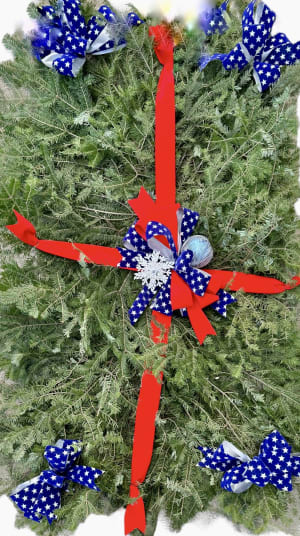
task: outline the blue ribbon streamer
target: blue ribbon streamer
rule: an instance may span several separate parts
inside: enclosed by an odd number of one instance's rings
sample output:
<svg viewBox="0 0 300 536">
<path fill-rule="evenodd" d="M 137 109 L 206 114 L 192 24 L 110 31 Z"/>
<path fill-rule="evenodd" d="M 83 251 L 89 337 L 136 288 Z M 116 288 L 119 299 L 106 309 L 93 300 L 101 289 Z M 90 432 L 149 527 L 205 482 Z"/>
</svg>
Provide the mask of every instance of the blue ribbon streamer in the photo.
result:
<svg viewBox="0 0 300 536">
<path fill-rule="evenodd" d="M 199 19 L 199 23 L 200 27 L 208 37 L 209 36 L 214 34 L 219 31 L 219 34 L 223 34 L 228 28 L 227 18 L 228 18 L 226 11 L 228 6 L 229 0 L 225 0 L 218 8 L 214 8 L 201 12 Z"/>
<path fill-rule="evenodd" d="M 264 487 L 268 484 L 274 485 L 278 490 L 285 491 L 292 491 L 292 476 L 300 476 L 300 455 L 291 453 L 292 448 L 281 434 L 276 429 L 266 437 L 262 442 L 260 446 L 259 454 L 251 459 L 250 457 L 238 450 L 232 443 L 225 441 L 215 450 L 205 447 L 199 446 L 198 449 L 203 453 L 204 457 L 197 465 L 203 467 L 225 472 L 221 481 L 221 487 L 228 491 L 236 493 L 241 493 L 249 489 L 253 483 L 260 487 Z"/>
<path fill-rule="evenodd" d="M 220 60 L 227 71 L 230 71 L 237 67 L 240 71 L 247 65 L 251 65 L 253 69 L 253 74 L 258 88 L 261 92 L 266 90 L 280 78 L 282 66 L 295 64 L 300 58 L 300 41 L 293 45 L 284 33 L 278 33 L 271 37 L 272 29 L 276 19 L 276 14 L 267 5 L 262 2 L 258 4 L 255 11 L 256 0 L 252 0 L 244 11 L 242 19 L 242 30 L 243 28 L 242 40 L 227 54 L 202 55 L 199 62 L 201 72 L 212 60 Z"/>
<path fill-rule="evenodd" d="M 148 223 L 146 231 L 146 241 L 135 231 L 135 224 L 130 227 L 123 240 L 126 248 L 117 248 L 122 255 L 119 267 L 130 269 L 139 269 L 141 259 L 151 262 L 154 252 L 158 252 L 171 266 L 166 272 L 165 283 L 157 284 L 155 288 L 149 284 L 145 284 L 129 310 L 130 321 L 134 325 L 143 313 L 152 300 L 151 309 L 169 316 L 173 314 L 171 299 L 171 275 L 173 270 L 185 281 L 193 293 L 199 296 L 204 295 L 211 276 L 204 271 L 192 266 L 193 253 L 190 249 L 182 250 L 185 241 L 191 236 L 199 218 L 199 213 L 186 209 L 180 209 L 177 214 L 179 234 L 179 246 L 177 251 L 172 235 L 168 228 L 159 222 L 152 221 Z M 219 314 L 226 316 L 226 306 L 236 301 L 229 293 L 219 290 L 219 300 L 211 305 Z M 157 240 L 156 236 L 164 237 L 168 243 L 169 247 Z M 186 309 L 181 309 L 182 316 L 186 316 Z"/>
<path fill-rule="evenodd" d="M 38 22 L 38 28 L 34 31 L 31 42 L 34 56 L 48 67 L 53 68 L 60 74 L 72 77 L 76 77 L 86 60 L 87 55 L 101 55 L 113 52 L 122 48 L 126 45 L 125 34 L 129 31 L 130 27 L 139 25 L 144 22 L 133 12 L 129 13 L 124 20 L 119 17 L 107 6 L 102 6 L 99 10 L 103 20 L 102 24 L 96 16 L 91 17 L 87 23 L 81 13 L 79 0 L 58 0 L 55 8 L 51 6 L 45 6 L 38 9 L 41 16 Z"/>
<path fill-rule="evenodd" d="M 53 512 L 61 506 L 61 492 L 67 489 L 67 481 L 72 481 L 97 491 L 101 490 L 95 485 L 95 479 L 104 473 L 102 471 L 89 466 L 75 465 L 77 459 L 80 455 L 82 450 L 80 441 L 74 440 L 64 440 L 60 439 L 54 446 L 49 445 L 45 448 L 44 455 L 49 464 L 49 470 L 45 470 L 38 476 L 18 486 L 12 493 L 10 497 L 24 513 L 24 516 L 39 523 L 45 515 L 50 525 L 57 517 Z"/>
</svg>

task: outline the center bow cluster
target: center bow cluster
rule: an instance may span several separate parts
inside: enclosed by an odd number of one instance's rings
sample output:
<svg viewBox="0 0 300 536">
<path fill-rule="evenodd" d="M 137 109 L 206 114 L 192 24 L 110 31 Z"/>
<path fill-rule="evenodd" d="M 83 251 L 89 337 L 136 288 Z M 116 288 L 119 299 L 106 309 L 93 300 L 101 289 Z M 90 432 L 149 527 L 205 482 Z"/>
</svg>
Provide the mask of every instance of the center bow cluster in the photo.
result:
<svg viewBox="0 0 300 536">
<path fill-rule="evenodd" d="M 300 476 L 300 455 L 291 455 L 292 448 L 281 434 L 276 429 L 264 439 L 260 447 L 259 454 L 251 459 L 245 454 L 238 450 L 232 443 L 225 441 L 215 451 L 206 447 L 199 446 L 198 449 L 204 454 L 204 458 L 198 463 L 199 466 L 213 469 L 224 472 L 220 487 L 230 492 L 239 493 L 246 491 L 253 484 L 263 488 L 269 483 L 273 485 L 278 489 L 284 491 L 292 491 L 292 476 Z"/>
<path fill-rule="evenodd" d="M 67 480 L 72 481 L 97 491 L 101 490 L 95 485 L 95 478 L 102 476 L 102 471 L 91 467 L 79 465 L 74 465 L 81 453 L 81 445 L 79 441 L 75 440 L 64 440 L 60 439 L 54 446 L 50 445 L 45 448 L 44 456 L 49 464 L 49 470 L 45 470 L 38 476 L 18 486 L 13 492 L 10 497 L 24 513 L 25 517 L 38 522 L 45 516 L 50 524 L 56 519 L 54 510 L 60 507 L 61 501 L 61 491 L 67 489 Z"/>
<path fill-rule="evenodd" d="M 56 70 L 60 74 L 75 77 L 85 62 L 87 54 L 100 55 L 112 52 L 124 47 L 126 43 L 124 36 L 131 26 L 141 25 L 143 21 L 133 12 L 129 13 L 126 19 L 122 20 L 107 6 L 103 6 L 98 10 L 102 17 L 103 23 L 95 16 L 91 17 L 87 24 L 81 12 L 79 0 L 58 0 L 56 7 L 46 6 L 39 8 L 41 16 L 38 24 L 38 28 L 34 33 L 32 41 L 33 52 L 36 58 L 47 66 Z"/>
<path fill-rule="evenodd" d="M 292 44 L 284 33 L 278 33 L 273 36 L 271 35 L 272 29 L 276 19 L 276 14 L 266 5 L 263 2 L 258 5 L 254 14 L 256 0 L 252 0 L 243 13 L 242 22 L 243 31 L 242 42 L 238 43 L 228 54 L 215 54 L 211 56 L 203 55 L 199 62 L 200 70 L 204 69 L 211 60 L 220 60 L 225 69 L 229 71 L 237 67 L 240 70 L 249 64 L 253 66 L 253 74 L 259 90 L 264 91 L 279 79 L 281 73 L 280 67 L 286 65 L 294 65 L 300 58 L 300 42 Z"/>
<path fill-rule="evenodd" d="M 135 224 L 131 226 L 124 238 L 125 248 L 117 248 L 123 257 L 118 266 L 124 268 L 138 270 L 134 278 L 141 279 L 144 285 L 142 290 L 129 310 L 131 324 L 135 324 L 154 297 L 151 309 L 171 317 L 175 308 L 171 293 L 172 282 L 176 285 L 176 274 L 186 283 L 193 294 L 200 297 L 204 295 L 210 280 L 211 275 L 200 269 L 193 266 L 194 252 L 189 249 L 185 249 L 185 243 L 192 233 L 199 219 L 198 213 L 185 209 L 179 209 L 177 213 L 178 229 L 178 251 L 175 245 L 171 232 L 165 225 L 155 221 L 150 221 L 146 228 L 146 241 L 141 237 L 135 229 Z M 226 317 L 226 306 L 236 300 L 228 293 L 222 290 L 217 295 L 212 297 L 213 303 L 208 304 L 221 314 Z M 206 265 L 211 259 L 208 249 L 206 253 L 207 259 Z M 187 315 L 185 307 L 180 307 L 182 314 Z M 163 242 L 156 238 L 162 236 Z"/>
</svg>

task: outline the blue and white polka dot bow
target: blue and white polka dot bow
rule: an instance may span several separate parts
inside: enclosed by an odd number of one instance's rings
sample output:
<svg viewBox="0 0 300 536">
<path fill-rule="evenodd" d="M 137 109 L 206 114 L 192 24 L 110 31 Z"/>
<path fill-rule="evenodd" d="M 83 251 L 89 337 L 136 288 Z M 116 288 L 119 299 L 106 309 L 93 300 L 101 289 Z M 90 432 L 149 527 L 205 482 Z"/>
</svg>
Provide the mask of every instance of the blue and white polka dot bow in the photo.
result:
<svg viewBox="0 0 300 536">
<path fill-rule="evenodd" d="M 41 18 L 32 38 L 33 52 L 36 58 L 47 66 L 54 69 L 62 75 L 75 77 L 85 63 L 87 54 L 101 55 L 113 52 L 124 47 L 126 43 L 124 36 L 131 26 L 141 25 L 143 21 L 134 13 L 128 13 L 126 20 L 121 20 L 108 6 L 102 6 L 99 11 L 103 18 L 103 23 L 99 22 L 96 16 L 91 17 L 87 23 L 81 13 L 79 0 L 58 0 L 56 7 L 46 6 L 39 8 Z"/>
<path fill-rule="evenodd" d="M 204 457 L 197 466 L 209 468 L 225 472 L 221 481 L 221 487 L 226 490 L 231 492 L 238 493 L 244 492 L 254 484 L 260 487 L 265 487 L 268 483 L 272 484 L 278 489 L 282 491 L 292 491 L 292 476 L 300 476 L 300 455 L 291 455 L 292 448 L 281 434 L 276 429 L 265 438 L 261 444 L 259 454 L 251 459 L 245 454 L 238 450 L 232 443 L 225 441 L 215 451 L 206 447 L 199 446 L 198 449 L 203 453 Z"/>
<path fill-rule="evenodd" d="M 292 44 L 285 34 L 281 33 L 271 36 L 272 28 L 276 19 L 276 14 L 265 3 L 259 3 L 254 14 L 256 0 L 252 0 L 244 12 L 242 22 L 243 31 L 242 42 L 238 43 L 228 54 L 215 54 L 211 56 L 202 56 L 199 61 L 200 70 L 203 70 L 211 60 L 220 60 L 225 69 L 229 71 L 237 67 L 241 71 L 247 64 L 252 65 L 254 77 L 259 91 L 265 91 L 273 84 L 278 81 L 281 74 L 280 67 L 286 65 L 294 65 L 300 58 L 300 42 Z"/>
<path fill-rule="evenodd" d="M 204 32 L 208 36 L 212 35 L 218 32 L 222 35 L 228 28 L 227 19 L 228 17 L 226 11 L 229 1 L 230 0 L 225 0 L 218 8 L 214 8 L 201 12 L 199 19 L 199 23 L 200 27 Z"/>
<path fill-rule="evenodd" d="M 155 221 L 149 221 L 146 230 L 146 241 L 135 231 L 135 223 L 131 226 L 124 238 L 125 248 L 117 248 L 122 255 L 119 267 L 137 270 L 134 278 L 142 280 L 145 285 L 129 310 L 130 323 L 135 324 L 155 296 L 151 309 L 168 316 L 173 314 L 171 299 L 171 282 L 172 272 L 176 272 L 197 296 L 204 296 L 207 287 L 210 280 L 211 275 L 200 269 L 194 267 L 193 261 L 194 253 L 189 249 L 185 248 L 184 244 L 192 233 L 199 219 L 198 213 L 187 209 L 179 209 L 177 213 L 178 227 L 178 252 L 171 233 L 165 225 Z M 220 299 L 211 305 L 219 314 L 226 316 L 226 307 L 231 303 L 237 301 L 228 293 L 222 290 L 218 294 Z M 206 265 L 211 259 L 209 249 L 205 253 L 205 249 L 210 242 L 203 236 L 204 260 Z M 157 239 L 156 236 L 163 237 L 164 243 Z M 186 317 L 186 309 L 181 309 L 182 314 Z"/>
<path fill-rule="evenodd" d="M 95 485 L 95 479 L 101 475 L 102 471 L 91 467 L 79 465 L 74 465 L 81 452 L 81 443 L 76 440 L 64 440 L 60 439 L 54 446 L 47 446 L 45 450 L 44 455 L 49 464 L 49 470 L 45 470 L 38 476 L 18 486 L 12 493 L 10 497 L 24 513 L 25 517 L 38 522 L 45 516 L 50 524 L 57 517 L 53 513 L 55 509 L 60 508 L 61 500 L 61 491 L 67 489 L 67 480 L 72 481 L 97 491 L 101 490 Z"/>
</svg>

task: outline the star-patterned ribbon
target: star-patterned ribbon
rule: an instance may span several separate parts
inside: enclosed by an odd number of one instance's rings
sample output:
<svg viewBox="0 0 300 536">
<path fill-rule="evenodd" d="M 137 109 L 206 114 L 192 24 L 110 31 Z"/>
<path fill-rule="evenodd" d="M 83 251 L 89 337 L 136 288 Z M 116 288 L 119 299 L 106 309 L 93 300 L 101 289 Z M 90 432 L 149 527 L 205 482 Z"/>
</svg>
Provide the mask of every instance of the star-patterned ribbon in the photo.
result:
<svg viewBox="0 0 300 536">
<path fill-rule="evenodd" d="M 198 296 L 204 296 L 211 277 L 208 273 L 198 268 L 193 267 L 193 252 L 188 249 L 184 250 L 185 241 L 190 237 L 199 219 L 199 213 L 186 209 L 177 210 L 179 253 L 176 247 L 170 230 L 164 225 L 158 222 L 151 221 L 147 224 L 145 241 L 135 228 L 136 223 L 130 227 L 124 238 L 125 248 L 117 248 L 123 257 L 119 265 L 122 268 L 138 270 L 135 277 L 141 279 L 146 283 L 130 309 L 129 314 L 130 321 L 134 325 L 155 296 L 151 309 L 172 317 L 173 311 L 171 296 L 171 279 L 174 272 L 180 276 L 194 294 Z M 226 306 L 236 301 L 229 293 L 222 290 L 218 292 L 219 300 L 210 305 L 220 314 L 226 316 Z M 157 237 L 164 237 L 168 246 L 157 239 Z"/>
<path fill-rule="evenodd" d="M 228 28 L 228 24 L 227 22 L 228 16 L 226 11 L 228 6 L 229 0 L 225 0 L 218 8 L 214 8 L 201 12 L 199 19 L 199 23 L 200 27 L 204 32 L 208 36 L 212 35 L 218 32 L 222 35 Z"/>
<path fill-rule="evenodd" d="M 32 45 L 34 56 L 48 67 L 53 68 L 60 74 L 72 77 L 76 77 L 85 62 L 87 54 L 96 55 L 101 55 L 113 52 L 122 48 L 126 45 L 124 36 L 131 26 L 136 26 L 144 23 L 133 11 L 123 20 L 119 17 L 107 6 L 102 6 L 99 10 L 104 23 L 98 21 L 98 17 L 92 16 L 87 23 L 81 13 L 79 0 L 58 0 L 56 7 L 46 6 L 39 8 L 41 17 L 38 23 L 38 28 L 33 32 Z"/>
<path fill-rule="evenodd" d="M 198 466 L 213 469 L 224 472 L 221 482 L 221 487 L 226 490 L 231 492 L 238 493 L 244 492 L 254 484 L 260 487 L 264 487 L 268 484 L 274 485 L 278 490 L 285 491 L 292 491 L 292 476 L 300 476 L 300 454 L 291 454 L 292 448 L 281 434 L 276 430 L 271 433 L 262 441 L 258 455 L 252 458 L 238 450 L 232 443 L 225 441 L 215 451 L 209 448 L 199 446 L 198 449 L 203 453 L 204 457 L 198 464 Z"/>
<path fill-rule="evenodd" d="M 220 60 L 225 69 L 229 71 L 237 67 L 240 71 L 247 65 L 251 65 L 253 69 L 253 74 L 258 88 L 261 92 L 266 90 L 280 78 L 282 66 L 295 64 L 300 58 L 300 41 L 293 45 L 284 33 L 278 33 L 272 37 L 271 32 L 277 15 L 265 3 L 259 3 L 255 10 L 256 0 L 252 0 L 243 13 L 242 22 L 243 33 L 241 41 L 227 54 L 215 54 L 211 56 L 205 55 L 200 58 L 199 62 L 200 70 L 203 70 L 211 60 Z"/>
<path fill-rule="evenodd" d="M 19 508 L 24 512 L 24 516 L 39 523 L 45 515 L 50 525 L 57 517 L 53 511 L 60 508 L 61 500 L 61 492 L 67 489 L 68 484 L 67 481 L 72 481 L 97 491 L 101 490 L 95 485 L 95 479 L 104 473 L 102 471 L 89 466 L 75 465 L 76 461 L 80 455 L 82 450 L 80 441 L 74 440 L 65 440 L 61 439 L 53 446 L 50 445 L 45 448 L 44 456 L 49 464 L 49 470 L 45 470 L 38 476 L 20 485 L 14 490 L 10 496 Z"/>
</svg>

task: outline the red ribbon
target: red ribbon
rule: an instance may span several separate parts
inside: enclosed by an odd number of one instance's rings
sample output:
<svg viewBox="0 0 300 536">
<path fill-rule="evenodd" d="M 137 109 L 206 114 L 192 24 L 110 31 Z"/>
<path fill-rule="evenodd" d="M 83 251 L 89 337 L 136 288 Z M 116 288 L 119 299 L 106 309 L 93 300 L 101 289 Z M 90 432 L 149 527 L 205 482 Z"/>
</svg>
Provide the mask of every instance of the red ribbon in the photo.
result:
<svg viewBox="0 0 300 536">
<path fill-rule="evenodd" d="M 137 407 L 133 444 L 132 463 L 130 493 L 129 491 L 130 498 L 135 499 L 133 503 L 127 505 L 125 516 L 125 535 L 137 529 L 144 533 L 146 529 L 146 521 L 144 503 L 139 490 L 139 485 L 144 482 L 151 461 L 153 449 L 153 445 L 155 433 L 155 419 L 159 407 L 163 375 L 161 371 L 157 379 L 150 370 L 146 370 L 143 374 Z M 156 343 L 162 343 L 167 344 L 171 318 L 154 311 L 151 324 L 152 332 L 152 340 Z"/>
<path fill-rule="evenodd" d="M 157 89 L 155 112 L 155 163 L 156 185 L 156 201 L 152 200 L 148 193 L 142 188 L 137 199 L 131 200 L 129 204 L 138 216 L 139 220 L 136 225 L 137 230 L 144 238 L 147 225 L 150 220 L 159 221 L 167 226 L 171 231 L 175 244 L 177 244 L 177 211 L 180 206 L 176 202 L 175 147 L 175 95 L 173 69 L 173 51 L 174 43 L 166 27 L 162 26 L 157 26 L 149 28 L 149 33 L 154 39 L 154 50 L 159 60 L 163 65 Z M 155 420 L 159 405 L 163 375 L 161 371 L 159 379 L 155 378 L 150 371 L 144 371 L 139 396 L 136 417 L 133 444 L 130 497 L 136 501 L 127 506 L 125 517 L 125 535 L 137 529 L 144 533 L 146 528 L 146 522 L 144 504 L 139 491 L 139 485 L 144 482 L 152 456 L 155 431 Z M 171 318 L 158 312 L 153 311 L 151 325 L 153 342 L 167 344 L 169 328 L 171 323 Z"/>
<path fill-rule="evenodd" d="M 15 210 L 14 211 L 17 218 L 17 223 L 12 225 L 8 225 L 7 228 L 22 241 L 40 250 L 53 255 L 78 261 L 82 258 L 88 263 L 93 263 L 117 267 L 119 262 L 122 260 L 122 256 L 119 251 L 115 248 L 69 242 L 46 240 L 39 240 L 36 235 L 36 231 L 33 225 L 24 217 Z"/>
</svg>

